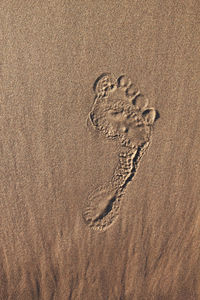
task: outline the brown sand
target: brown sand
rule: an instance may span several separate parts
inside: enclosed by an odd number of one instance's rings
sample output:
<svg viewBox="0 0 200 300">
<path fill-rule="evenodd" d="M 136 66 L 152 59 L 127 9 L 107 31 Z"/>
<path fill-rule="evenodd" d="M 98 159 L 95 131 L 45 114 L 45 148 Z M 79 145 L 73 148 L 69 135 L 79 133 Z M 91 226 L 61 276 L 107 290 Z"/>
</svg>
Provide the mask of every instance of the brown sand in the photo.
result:
<svg viewBox="0 0 200 300">
<path fill-rule="evenodd" d="M 196 0 L 172 1 L 135 1 L 100 1 L 96 0 L 70 1 L 1 0 L 0 6 L 0 211 L 0 299 L 27 300 L 31 299 L 124 300 L 200 300 L 200 201 L 199 149 L 200 102 L 200 36 L 199 15 L 200 2 Z M 131 98 L 127 98 L 126 88 L 121 92 L 117 78 L 126 74 L 137 89 L 149 99 L 150 114 L 146 112 L 144 106 L 137 107 L 134 91 L 130 89 Z M 103 73 L 110 73 L 107 85 L 113 80 L 116 94 L 102 94 L 102 82 L 96 79 Z M 132 147 L 122 146 L 122 139 L 129 136 Z M 119 160 L 122 149 L 126 149 L 126 157 Z M 142 138 L 145 149 L 141 150 L 140 145 Z M 117 107 L 115 99 L 120 100 Z"/>
</svg>

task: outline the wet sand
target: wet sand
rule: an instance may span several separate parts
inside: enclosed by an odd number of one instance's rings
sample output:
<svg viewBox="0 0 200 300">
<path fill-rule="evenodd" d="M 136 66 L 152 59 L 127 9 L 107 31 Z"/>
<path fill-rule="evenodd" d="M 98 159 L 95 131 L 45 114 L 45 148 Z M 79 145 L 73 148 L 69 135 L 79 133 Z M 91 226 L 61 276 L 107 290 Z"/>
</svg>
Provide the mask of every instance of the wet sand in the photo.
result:
<svg viewBox="0 0 200 300">
<path fill-rule="evenodd" d="M 3 0 L 0 4 L 0 213 L 0 300 L 62 299 L 83 300 L 200 300 L 200 215 L 199 154 L 200 144 L 199 125 L 200 106 L 199 7 L 198 1 L 99 1 L 31 1 Z M 123 82 L 120 76 L 127 76 Z"/>
</svg>

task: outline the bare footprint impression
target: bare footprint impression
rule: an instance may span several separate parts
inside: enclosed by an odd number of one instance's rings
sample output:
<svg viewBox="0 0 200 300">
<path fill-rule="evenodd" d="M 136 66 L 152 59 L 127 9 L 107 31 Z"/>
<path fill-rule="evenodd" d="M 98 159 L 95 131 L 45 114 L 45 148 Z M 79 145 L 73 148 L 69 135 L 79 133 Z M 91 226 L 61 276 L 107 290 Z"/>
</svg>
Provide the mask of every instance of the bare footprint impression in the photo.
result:
<svg viewBox="0 0 200 300">
<path fill-rule="evenodd" d="M 86 206 L 83 212 L 83 217 L 86 224 L 92 229 L 100 231 L 104 231 L 112 225 L 119 215 L 121 201 L 128 183 L 132 180 L 137 170 L 138 164 L 150 143 L 152 127 L 156 119 L 157 113 L 155 109 L 149 106 L 148 99 L 144 97 L 127 76 L 123 75 L 116 79 L 112 74 L 105 73 L 98 77 L 94 84 L 95 100 L 91 111 L 88 118 L 94 129 L 99 130 L 106 138 L 113 139 L 117 139 L 123 151 L 120 150 L 118 156 L 119 156 L 118 163 L 114 171 L 110 182 L 104 186 L 100 187 L 92 192 L 88 197 Z"/>
</svg>

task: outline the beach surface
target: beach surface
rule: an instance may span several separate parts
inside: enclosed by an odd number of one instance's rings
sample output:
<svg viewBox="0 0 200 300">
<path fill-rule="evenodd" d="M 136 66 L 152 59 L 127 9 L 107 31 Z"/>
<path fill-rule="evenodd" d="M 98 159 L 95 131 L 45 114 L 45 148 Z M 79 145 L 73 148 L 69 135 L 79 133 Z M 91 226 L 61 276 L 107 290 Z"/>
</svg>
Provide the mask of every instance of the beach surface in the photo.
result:
<svg viewBox="0 0 200 300">
<path fill-rule="evenodd" d="M 199 22 L 200 2 L 196 0 L 172 1 L 102 0 L 64 1 L 2 0 L 0 4 L 0 300 L 174 300 L 200 300 L 200 288 L 200 125 L 200 27 Z"/>
</svg>

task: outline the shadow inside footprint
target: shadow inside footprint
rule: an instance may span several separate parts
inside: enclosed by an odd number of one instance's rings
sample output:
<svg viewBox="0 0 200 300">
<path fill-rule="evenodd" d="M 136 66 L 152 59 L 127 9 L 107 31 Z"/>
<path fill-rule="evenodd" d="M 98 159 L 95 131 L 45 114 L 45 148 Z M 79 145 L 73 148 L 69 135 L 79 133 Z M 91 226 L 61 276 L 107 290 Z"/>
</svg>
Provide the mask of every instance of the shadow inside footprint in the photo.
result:
<svg viewBox="0 0 200 300">
<path fill-rule="evenodd" d="M 108 205 L 106 206 L 104 210 L 94 221 L 95 223 L 97 220 L 101 220 L 102 219 L 112 210 L 113 204 L 116 200 L 116 195 L 114 195 L 109 201 Z"/>
</svg>

